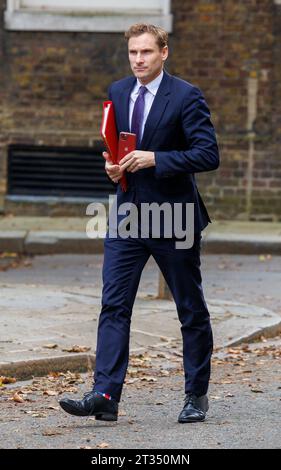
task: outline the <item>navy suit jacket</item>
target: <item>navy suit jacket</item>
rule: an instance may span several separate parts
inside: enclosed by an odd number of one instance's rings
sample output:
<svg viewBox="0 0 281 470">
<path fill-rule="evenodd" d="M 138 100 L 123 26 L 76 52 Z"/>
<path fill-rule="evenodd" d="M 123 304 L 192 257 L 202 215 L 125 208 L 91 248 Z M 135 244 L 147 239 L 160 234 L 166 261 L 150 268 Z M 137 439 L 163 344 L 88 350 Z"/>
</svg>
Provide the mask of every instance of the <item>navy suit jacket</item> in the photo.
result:
<svg viewBox="0 0 281 470">
<path fill-rule="evenodd" d="M 204 229 L 211 220 L 197 188 L 194 173 L 216 170 L 219 165 L 219 154 L 214 127 L 211 122 L 209 109 L 199 88 L 164 71 L 163 77 L 154 100 L 145 125 L 143 136 L 139 149 L 155 152 L 155 160 L 156 166 L 139 170 L 134 173 L 127 173 L 128 185 L 128 192 L 122 192 L 119 184 L 117 188 L 117 206 L 124 202 L 149 203 L 155 202 L 159 204 L 168 202 L 172 204 L 176 202 L 189 203 L 194 203 L 194 215 L 195 233 L 199 232 Z M 109 89 L 109 99 L 113 101 L 114 105 L 118 132 L 124 131 L 129 132 L 129 102 L 131 92 L 136 82 L 136 78 L 131 76 L 112 83 Z"/>
</svg>

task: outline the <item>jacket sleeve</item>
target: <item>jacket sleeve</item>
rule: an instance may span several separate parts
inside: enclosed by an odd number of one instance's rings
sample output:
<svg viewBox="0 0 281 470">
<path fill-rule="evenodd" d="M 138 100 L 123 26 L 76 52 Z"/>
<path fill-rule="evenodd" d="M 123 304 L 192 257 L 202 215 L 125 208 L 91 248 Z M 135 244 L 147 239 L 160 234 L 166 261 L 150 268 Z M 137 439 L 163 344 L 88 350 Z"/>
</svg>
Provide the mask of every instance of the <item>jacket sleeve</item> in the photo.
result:
<svg viewBox="0 0 281 470">
<path fill-rule="evenodd" d="M 109 176 L 107 174 L 105 170 L 105 173 L 108 180 L 115 189 L 117 188 L 119 183 L 117 183 L 113 182 Z M 108 89 L 108 98 L 111 102 L 112 100 L 112 96 L 111 89 L 112 85 L 110 85 Z"/>
<path fill-rule="evenodd" d="M 155 174 L 156 178 L 160 178 L 174 176 L 181 173 L 194 173 L 214 170 L 218 168 L 219 164 L 219 154 L 215 131 L 210 119 L 210 112 L 203 96 L 199 88 L 193 87 L 192 91 L 185 98 L 182 105 L 181 116 L 182 126 L 186 142 L 186 150 L 155 151 Z"/>
</svg>

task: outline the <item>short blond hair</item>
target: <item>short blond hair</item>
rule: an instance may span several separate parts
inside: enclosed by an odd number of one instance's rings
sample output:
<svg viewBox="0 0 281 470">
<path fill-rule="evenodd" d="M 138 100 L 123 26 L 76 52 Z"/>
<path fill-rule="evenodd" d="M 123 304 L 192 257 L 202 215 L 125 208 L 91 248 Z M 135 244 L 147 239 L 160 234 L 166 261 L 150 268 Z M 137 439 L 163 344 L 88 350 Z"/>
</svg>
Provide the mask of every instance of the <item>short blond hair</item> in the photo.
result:
<svg viewBox="0 0 281 470">
<path fill-rule="evenodd" d="M 141 23 L 136 23 L 131 26 L 125 33 L 125 39 L 128 40 L 132 37 L 136 37 L 141 35 L 145 33 L 149 33 L 156 37 L 156 43 L 157 43 L 160 49 L 162 49 L 168 45 L 168 33 L 162 28 L 151 24 Z"/>
</svg>

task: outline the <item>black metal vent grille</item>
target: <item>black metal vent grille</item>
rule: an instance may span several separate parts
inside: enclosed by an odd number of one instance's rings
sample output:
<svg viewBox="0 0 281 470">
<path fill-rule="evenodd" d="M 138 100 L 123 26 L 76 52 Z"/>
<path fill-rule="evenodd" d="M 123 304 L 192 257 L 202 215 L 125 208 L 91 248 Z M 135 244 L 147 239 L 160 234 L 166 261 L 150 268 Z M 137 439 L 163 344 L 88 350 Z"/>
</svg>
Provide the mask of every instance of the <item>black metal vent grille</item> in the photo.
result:
<svg viewBox="0 0 281 470">
<path fill-rule="evenodd" d="M 104 160 L 101 154 L 103 148 L 88 149 L 72 148 L 58 147 L 60 148 L 36 146 L 18 146 L 14 145 L 9 147 L 8 158 L 8 193 L 12 195 L 45 196 L 72 197 L 95 197 L 104 196 L 114 192 L 113 186 L 108 179 L 104 170 Z"/>
</svg>

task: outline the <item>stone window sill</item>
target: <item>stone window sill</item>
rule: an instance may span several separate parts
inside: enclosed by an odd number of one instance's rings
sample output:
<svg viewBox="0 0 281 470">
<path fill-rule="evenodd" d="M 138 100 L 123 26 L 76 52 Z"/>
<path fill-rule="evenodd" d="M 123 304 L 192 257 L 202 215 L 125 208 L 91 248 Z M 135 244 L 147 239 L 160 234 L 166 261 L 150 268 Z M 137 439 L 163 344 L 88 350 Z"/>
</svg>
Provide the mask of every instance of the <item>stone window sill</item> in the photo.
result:
<svg viewBox="0 0 281 470">
<path fill-rule="evenodd" d="M 110 14 L 106 15 L 89 13 L 83 15 L 79 14 L 52 13 L 13 11 L 5 11 L 5 29 L 13 31 L 36 31 L 79 32 L 123 32 L 133 24 L 138 22 L 142 22 L 154 24 L 164 28 L 168 32 L 172 32 L 172 14 L 137 14 Z"/>
</svg>

